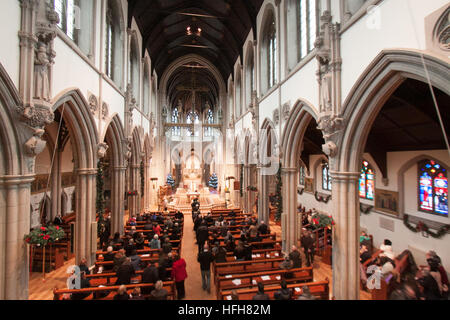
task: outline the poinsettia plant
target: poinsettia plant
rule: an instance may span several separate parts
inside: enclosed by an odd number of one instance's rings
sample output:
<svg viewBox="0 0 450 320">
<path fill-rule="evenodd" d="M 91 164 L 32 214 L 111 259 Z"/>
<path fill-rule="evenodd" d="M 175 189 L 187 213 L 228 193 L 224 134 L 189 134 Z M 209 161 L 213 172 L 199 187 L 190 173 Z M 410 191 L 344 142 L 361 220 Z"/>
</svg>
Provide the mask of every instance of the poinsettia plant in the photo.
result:
<svg viewBox="0 0 450 320">
<path fill-rule="evenodd" d="M 317 213 L 312 216 L 312 220 L 311 221 L 313 226 L 318 229 L 323 228 L 330 227 L 335 225 L 335 223 L 331 215 L 328 216 L 324 214 L 318 213 Z"/>
<path fill-rule="evenodd" d="M 43 226 L 42 227 L 33 229 L 29 234 L 24 236 L 24 239 L 27 244 L 36 244 L 34 245 L 44 246 L 50 243 L 54 243 L 60 239 L 65 237 L 65 232 L 61 227 L 52 225 L 47 227 Z"/>
</svg>

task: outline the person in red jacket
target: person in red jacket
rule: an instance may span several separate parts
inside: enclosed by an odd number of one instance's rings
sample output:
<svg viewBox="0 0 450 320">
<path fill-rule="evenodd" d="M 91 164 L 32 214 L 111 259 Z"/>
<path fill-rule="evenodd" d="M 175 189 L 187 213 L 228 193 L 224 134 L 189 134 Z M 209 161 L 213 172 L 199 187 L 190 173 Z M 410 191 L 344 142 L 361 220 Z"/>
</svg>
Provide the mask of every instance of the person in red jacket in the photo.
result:
<svg viewBox="0 0 450 320">
<path fill-rule="evenodd" d="M 159 236 L 157 237 L 161 237 L 161 232 L 162 230 L 160 226 L 159 225 L 159 224 L 154 223 L 153 226 L 153 232 Z"/>
<path fill-rule="evenodd" d="M 184 259 L 182 258 L 177 254 L 175 254 L 173 260 L 172 270 L 171 274 L 172 278 L 175 282 L 177 291 L 177 295 L 178 299 L 182 299 L 185 298 L 185 292 L 184 281 L 187 277 L 186 267 L 186 263 Z"/>
</svg>

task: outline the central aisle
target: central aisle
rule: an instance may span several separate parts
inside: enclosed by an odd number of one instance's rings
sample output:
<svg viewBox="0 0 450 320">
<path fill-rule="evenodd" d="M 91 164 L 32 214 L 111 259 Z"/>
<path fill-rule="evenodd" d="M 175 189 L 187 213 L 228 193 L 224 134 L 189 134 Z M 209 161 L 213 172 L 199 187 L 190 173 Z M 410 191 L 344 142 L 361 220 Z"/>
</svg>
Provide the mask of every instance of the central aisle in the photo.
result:
<svg viewBox="0 0 450 320">
<path fill-rule="evenodd" d="M 187 267 L 186 267 L 188 276 L 185 282 L 186 300 L 216 300 L 215 289 L 212 270 L 211 273 L 211 294 L 208 294 L 207 291 L 203 291 L 202 284 L 200 266 L 197 261 L 198 247 L 196 244 L 196 239 L 193 227 L 192 215 L 184 213 L 184 226 L 182 242 L 182 249 L 181 256 L 185 259 Z"/>
</svg>

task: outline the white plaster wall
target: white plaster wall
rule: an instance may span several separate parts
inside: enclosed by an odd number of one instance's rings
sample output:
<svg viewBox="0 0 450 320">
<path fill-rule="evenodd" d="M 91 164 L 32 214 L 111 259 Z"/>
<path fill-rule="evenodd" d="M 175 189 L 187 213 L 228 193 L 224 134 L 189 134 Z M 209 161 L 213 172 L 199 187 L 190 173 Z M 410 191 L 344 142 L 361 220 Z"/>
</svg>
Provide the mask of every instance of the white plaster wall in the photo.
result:
<svg viewBox="0 0 450 320">
<path fill-rule="evenodd" d="M 343 33 L 341 37 L 342 69 L 342 97 L 344 101 L 355 83 L 360 76 L 377 55 L 384 49 L 414 49 L 425 50 L 425 34 L 424 21 L 425 17 L 441 7 L 449 3 L 447 0 L 430 0 L 426 1 L 418 0 L 387 0 L 380 2 L 379 7 L 380 18 L 379 29 L 369 28 L 371 16 L 366 15 L 359 20 Z"/>
<path fill-rule="evenodd" d="M 66 146 L 61 156 L 61 171 L 64 172 L 73 172 L 74 168 L 73 158 L 72 147 L 70 141 L 68 141 Z"/>
<path fill-rule="evenodd" d="M 123 125 L 124 123 L 124 116 L 125 100 L 124 96 L 120 93 L 106 81 L 107 80 L 102 79 L 102 93 L 103 91 L 102 97 L 103 101 L 107 103 L 109 108 L 109 112 L 110 116 L 117 113 Z"/>
<path fill-rule="evenodd" d="M 20 49 L 19 45 L 20 41 L 18 34 L 18 30 L 20 30 L 21 14 L 20 2 L 17 0 L 1 0 L 0 17 L 0 41 L 2 44 L 0 47 L 0 62 L 6 70 L 16 87 L 17 89 L 19 85 L 19 66 Z"/>
<path fill-rule="evenodd" d="M 48 147 L 47 143 L 43 151 L 36 156 L 35 165 L 35 170 L 36 174 L 47 174 L 51 171 L 50 170 L 51 159 Z"/>
<path fill-rule="evenodd" d="M 54 96 L 58 95 L 69 88 L 79 88 L 86 100 L 88 96 L 88 92 L 90 92 L 98 97 L 99 93 L 99 73 L 89 65 L 63 41 L 58 37 L 54 39 L 56 55 L 53 72 L 52 91 Z"/>
</svg>

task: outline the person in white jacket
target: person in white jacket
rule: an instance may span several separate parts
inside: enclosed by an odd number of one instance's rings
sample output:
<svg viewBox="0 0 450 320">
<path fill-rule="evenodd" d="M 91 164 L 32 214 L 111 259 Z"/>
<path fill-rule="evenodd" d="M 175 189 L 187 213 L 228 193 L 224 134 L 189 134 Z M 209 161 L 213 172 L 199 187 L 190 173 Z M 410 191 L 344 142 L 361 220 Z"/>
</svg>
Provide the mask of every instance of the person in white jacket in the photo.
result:
<svg viewBox="0 0 450 320">
<path fill-rule="evenodd" d="M 381 258 L 383 256 L 385 256 L 389 258 L 393 261 L 395 256 L 392 247 L 392 242 L 390 241 L 391 240 L 385 239 L 383 244 L 380 246 L 380 250 L 384 251 L 380 254 Z"/>
</svg>

